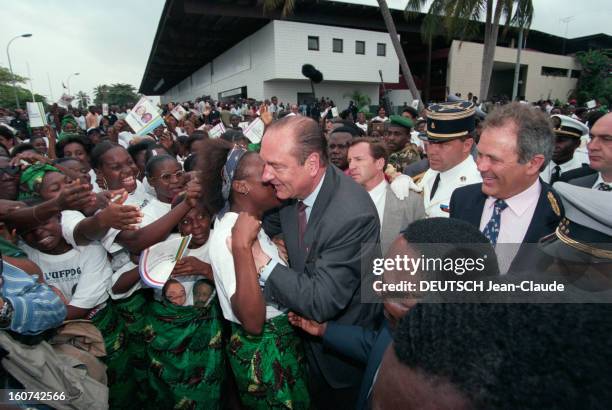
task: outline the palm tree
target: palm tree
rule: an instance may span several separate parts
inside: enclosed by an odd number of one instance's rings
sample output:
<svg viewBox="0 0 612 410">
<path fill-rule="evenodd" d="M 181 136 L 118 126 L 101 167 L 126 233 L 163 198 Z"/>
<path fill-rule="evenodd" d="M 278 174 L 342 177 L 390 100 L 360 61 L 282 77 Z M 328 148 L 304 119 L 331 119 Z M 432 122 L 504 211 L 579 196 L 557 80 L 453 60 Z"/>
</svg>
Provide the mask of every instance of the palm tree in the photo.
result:
<svg viewBox="0 0 612 410">
<path fill-rule="evenodd" d="M 413 99 L 419 99 L 419 109 L 424 105 L 415 83 L 400 42 L 394 22 L 386 1 L 387 0 L 377 0 L 384 21 L 392 43 L 400 64 L 400 68 L 406 81 Z"/>
<path fill-rule="evenodd" d="M 90 100 L 91 100 L 87 93 L 83 91 L 79 91 L 76 95 L 76 97 L 79 103 L 79 109 L 84 109 L 88 108 Z"/>
<path fill-rule="evenodd" d="M 495 52 L 501 19 L 505 17 L 505 32 L 511 24 L 522 30 L 528 29 L 533 18 L 533 9 L 532 0 L 471 0 L 433 0 L 424 19 L 422 28 L 424 37 L 428 37 L 435 33 L 441 22 L 449 39 L 458 37 L 462 40 L 476 35 L 480 28 L 480 21 L 484 13 L 485 21 L 483 60 L 481 72 L 480 99 L 484 101 L 487 97 L 494 63 Z M 407 13 L 415 13 L 420 11 L 428 1 L 424 0 L 409 0 L 406 9 Z"/>
<path fill-rule="evenodd" d="M 94 88 L 94 102 L 96 105 L 100 105 L 104 102 L 108 102 L 106 101 L 109 91 L 109 86 L 107 85 L 99 85 Z"/>
<path fill-rule="evenodd" d="M 400 42 L 394 22 L 387 4 L 385 0 L 377 0 L 388 32 L 391 38 L 392 43 L 398 58 L 401 70 L 407 83 L 413 98 L 419 100 L 419 107 L 423 106 L 420 94 L 418 91 L 409 67 Z M 263 0 L 263 6 L 264 12 L 267 12 L 278 9 L 282 7 L 282 17 L 285 17 L 293 12 L 296 0 Z"/>
</svg>

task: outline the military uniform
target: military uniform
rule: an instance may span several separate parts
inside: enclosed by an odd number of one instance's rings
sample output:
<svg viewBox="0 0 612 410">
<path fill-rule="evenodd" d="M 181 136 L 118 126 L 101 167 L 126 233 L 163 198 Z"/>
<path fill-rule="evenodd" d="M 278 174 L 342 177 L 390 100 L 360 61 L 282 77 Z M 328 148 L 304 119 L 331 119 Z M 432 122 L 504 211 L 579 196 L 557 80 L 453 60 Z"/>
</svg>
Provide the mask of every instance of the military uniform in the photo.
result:
<svg viewBox="0 0 612 410">
<path fill-rule="evenodd" d="M 448 217 L 450 200 L 453 191 L 457 188 L 468 185 L 481 182 L 482 179 L 472 155 L 468 155 L 464 160 L 452 168 L 442 172 L 437 171 L 430 168 L 425 173 L 419 184 L 423 191 L 424 206 L 427 217 Z M 461 101 L 432 104 L 427 108 L 427 133 L 421 137 L 432 144 L 448 141 L 459 138 L 470 136 L 475 127 L 475 107 L 472 102 Z"/>
<path fill-rule="evenodd" d="M 561 115 L 552 115 L 551 119 L 556 138 L 560 137 L 580 139 L 584 136 L 588 136 L 589 131 L 588 127 L 579 121 L 567 116 Z M 575 150 L 572 158 L 568 161 L 562 164 L 557 164 L 551 160 L 546 167 L 540 174 L 540 176 L 544 182 L 551 184 L 558 181 L 563 173 L 581 168 L 584 162 L 584 157 Z"/>
<path fill-rule="evenodd" d="M 425 173 L 419 185 L 423 190 L 424 207 L 427 217 L 448 217 L 450 200 L 453 191 L 457 188 L 482 181 L 481 176 L 477 169 L 476 164 L 470 154 L 465 160 L 454 167 L 442 173 L 429 169 Z M 436 190 L 434 196 L 430 199 L 432 189 L 438 174 L 440 174 L 439 182 Z"/>
</svg>

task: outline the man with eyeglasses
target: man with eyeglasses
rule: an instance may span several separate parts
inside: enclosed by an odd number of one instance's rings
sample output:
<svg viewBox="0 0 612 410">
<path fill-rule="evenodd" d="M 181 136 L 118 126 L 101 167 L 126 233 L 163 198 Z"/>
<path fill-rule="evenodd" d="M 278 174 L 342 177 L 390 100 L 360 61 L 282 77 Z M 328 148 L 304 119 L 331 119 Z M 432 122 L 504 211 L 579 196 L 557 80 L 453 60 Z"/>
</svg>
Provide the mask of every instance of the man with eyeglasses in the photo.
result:
<svg viewBox="0 0 612 410">
<path fill-rule="evenodd" d="M 590 167 L 597 172 L 586 176 L 568 180 L 570 184 L 591 188 L 604 191 L 612 191 L 612 113 L 608 113 L 599 119 L 592 127 L 590 133 L 590 140 L 587 145 Z"/>
<path fill-rule="evenodd" d="M 471 153 L 474 142 L 472 134 L 475 128 L 475 105 L 471 102 L 459 101 L 457 102 L 445 102 L 430 105 L 427 110 L 427 132 L 423 137 L 425 144 L 430 167 L 425 173 L 419 185 L 423 190 L 425 212 L 428 217 L 448 217 L 450 210 L 449 206 L 452 193 L 457 188 L 483 181 Z"/>
</svg>

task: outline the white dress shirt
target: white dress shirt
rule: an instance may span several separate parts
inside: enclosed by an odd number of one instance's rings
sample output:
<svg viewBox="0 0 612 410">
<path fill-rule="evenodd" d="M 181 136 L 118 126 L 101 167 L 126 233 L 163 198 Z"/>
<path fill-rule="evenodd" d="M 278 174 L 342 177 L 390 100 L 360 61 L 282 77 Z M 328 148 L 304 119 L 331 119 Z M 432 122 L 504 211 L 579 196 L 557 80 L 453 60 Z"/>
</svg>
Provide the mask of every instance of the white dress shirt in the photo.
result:
<svg viewBox="0 0 612 410">
<path fill-rule="evenodd" d="M 388 184 L 384 178 L 378 185 L 368 192 L 371 198 L 375 205 L 379 217 L 381 230 L 382 230 L 384 212 L 386 201 L 386 195 Z"/>
<path fill-rule="evenodd" d="M 593 186 L 594 189 L 597 189 L 599 184 L 602 183 L 604 183 L 608 185 L 608 186 L 612 186 L 612 182 L 608 182 L 604 181 L 602 176 L 600 171 L 598 174 L 598 177 L 594 185 Z"/>
<path fill-rule="evenodd" d="M 565 172 L 582 167 L 582 162 L 579 156 L 574 155 L 571 159 L 563 164 L 557 164 L 551 160 L 546 167 L 540 174 L 540 176 L 544 182 L 550 184 L 551 178 L 554 171 L 555 166 L 559 165 L 560 169 L 560 174 L 563 174 Z"/>
<path fill-rule="evenodd" d="M 522 243 L 534 214 L 541 191 L 541 185 L 538 179 L 530 187 L 518 194 L 505 200 L 508 206 L 505 210 L 501 212 L 500 227 L 497 243 Z M 490 196 L 486 200 L 481 217 L 480 226 L 482 232 L 492 216 L 494 208 L 494 203 L 498 199 Z"/>
</svg>

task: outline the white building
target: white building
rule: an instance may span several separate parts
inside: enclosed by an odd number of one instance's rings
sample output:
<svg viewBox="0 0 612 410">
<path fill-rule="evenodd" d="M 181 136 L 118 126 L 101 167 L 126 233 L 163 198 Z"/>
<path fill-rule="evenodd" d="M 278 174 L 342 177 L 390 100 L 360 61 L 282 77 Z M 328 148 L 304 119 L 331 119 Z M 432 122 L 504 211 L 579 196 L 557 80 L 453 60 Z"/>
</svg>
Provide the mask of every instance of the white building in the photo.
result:
<svg viewBox="0 0 612 410">
<path fill-rule="evenodd" d="M 310 82 L 301 74 L 302 64 L 312 64 L 323 74 L 324 82 L 315 85 L 316 98 L 328 97 L 340 107 L 346 107 L 354 90 L 370 96 L 373 105 L 379 101 L 380 69 L 386 83 L 398 83 L 399 63 L 387 33 L 286 21 L 274 20 L 269 23 L 208 63 L 170 89 L 161 96 L 162 102 L 193 100 L 197 97 L 208 95 L 216 99 L 240 95 L 260 100 L 276 96 L 280 102 L 298 103 L 311 96 Z"/>
<path fill-rule="evenodd" d="M 571 91 L 576 87 L 581 67 L 575 57 L 546 53 L 525 48 L 521 53 L 521 69 L 518 96 L 524 96 L 527 101 L 536 101 L 542 99 L 558 99 L 566 102 Z M 447 85 L 451 93 L 461 92 L 462 96 L 467 96 L 468 92 L 478 93 L 480 86 L 484 44 L 453 40 L 448 57 Z M 489 94 L 511 96 L 517 52 L 516 48 L 496 46 L 493 71 Z"/>
</svg>

